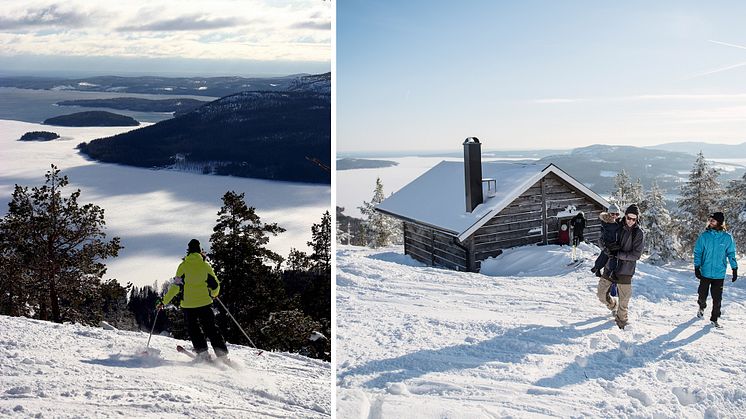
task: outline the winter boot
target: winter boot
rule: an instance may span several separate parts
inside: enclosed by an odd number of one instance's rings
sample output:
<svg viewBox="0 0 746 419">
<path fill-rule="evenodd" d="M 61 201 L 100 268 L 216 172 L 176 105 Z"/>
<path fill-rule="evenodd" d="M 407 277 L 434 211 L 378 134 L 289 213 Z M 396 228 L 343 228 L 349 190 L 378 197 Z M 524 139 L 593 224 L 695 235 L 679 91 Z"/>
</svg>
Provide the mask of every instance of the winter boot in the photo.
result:
<svg viewBox="0 0 746 419">
<path fill-rule="evenodd" d="M 227 355 L 226 353 L 225 355 L 219 356 L 216 357 L 216 360 L 230 367 L 235 368 L 235 365 Z"/>
<path fill-rule="evenodd" d="M 704 314 L 704 310 L 703 308 L 699 308 L 697 312 L 697 317 L 701 319 L 701 317 L 702 319 Z"/>
<path fill-rule="evenodd" d="M 625 321 L 623 321 L 617 317 L 615 317 L 615 322 L 619 329 L 624 330 L 624 329 L 627 324 L 627 322 Z"/>
<path fill-rule="evenodd" d="M 721 329 L 724 327 L 716 320 L 712 320 L 714 321 L 711 321 L 712 326 L 714 326 L 716 328 Z"/>
<path fill-rule="evenodd" d="M 211 362 L 212 360 L 210 355 L 208 351 L 206 349 L 205 351 L 199 352 L 197 353 L 195 358 L 194 361 L 196 363 L 202 363 Z"/>
</svg>

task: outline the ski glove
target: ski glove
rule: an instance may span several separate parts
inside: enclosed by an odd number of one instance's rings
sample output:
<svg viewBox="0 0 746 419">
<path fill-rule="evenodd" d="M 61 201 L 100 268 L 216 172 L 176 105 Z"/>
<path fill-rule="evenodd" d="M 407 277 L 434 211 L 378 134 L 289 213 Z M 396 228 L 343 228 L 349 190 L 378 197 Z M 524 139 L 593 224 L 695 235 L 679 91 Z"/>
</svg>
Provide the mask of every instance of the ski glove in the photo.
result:
<svg viewBox="0 0 746 419">
<path fill-rule="evenodd" d="M 703 279 L 703 277 L 701 273 L 700 267 L 696 266 L 695 267 L 695 277 L 699 279 Z"/>
<path fill-rule="evenodd" d="M 732 282 L 734 282 L 736 281 L 738 277 L 737 276 L 737 268 L 732 270 Z"/>
<path fill-rule="evenodd" d="M 163 306 L 163 302 L 162 298 L 158 297 L 155 302 L 155 305 L 156 309 L 161 309 Z"/>
</svg>

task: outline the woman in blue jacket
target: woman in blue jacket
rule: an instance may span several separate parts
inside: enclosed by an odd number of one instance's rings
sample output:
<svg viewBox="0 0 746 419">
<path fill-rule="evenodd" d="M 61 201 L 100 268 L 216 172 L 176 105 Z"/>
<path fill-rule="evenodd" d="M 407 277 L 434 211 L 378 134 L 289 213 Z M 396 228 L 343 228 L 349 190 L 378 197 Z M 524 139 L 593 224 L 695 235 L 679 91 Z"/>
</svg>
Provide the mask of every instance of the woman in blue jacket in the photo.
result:
<svg viewBox="0 0 746 419">
<path fill-rule="evenodd" d="M 695 276 L 699 279 L 698 298 L 699 309 L 697 316 L 701 318 L 704 314 L 708 293 L 712 295 L 713 305 L 710 320 L 715 327 L 722 327 L 718 322 L 720 312 L 726 268 L 729 260 L 732 271 L 732 281 L 736 282 L 737 276 L 736 247 L 732 236 L 725 230 L 724 221 L 724 213 L 716 212 L 709 217 L 707 229 L 697 239 L 694 250 L 694 262 Z"/>
</svg>

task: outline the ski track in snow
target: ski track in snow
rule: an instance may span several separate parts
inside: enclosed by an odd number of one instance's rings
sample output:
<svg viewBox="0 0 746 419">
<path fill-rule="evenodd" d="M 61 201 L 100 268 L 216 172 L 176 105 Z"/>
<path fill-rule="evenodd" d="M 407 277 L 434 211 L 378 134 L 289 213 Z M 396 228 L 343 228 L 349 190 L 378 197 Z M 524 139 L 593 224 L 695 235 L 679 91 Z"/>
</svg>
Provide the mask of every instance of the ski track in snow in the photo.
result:
<svg viewBox="0 0 746 419">
<path fill-rule="evenodd" d="M 610 313 L 595 297 L 597 280 L 589 271 L 598 248 L 581 243 L 578 256 L 585 261 L 577 269 L 565 266 L 570 262 L 570 247 L 532 246 L 512 249 L 483 265 L 483 275 L 427 267 L 403 255 L 402 248 L 373 249 L 337 246 L 337 415 L 341 418 L 443 417 L 456 418 L 531 417 L 746 417 L 746 287 L 742 281 L 726 281 L 722 311 L 723 330 L 713 330 L 708 321 L 695 318 L 697 281 L 686 264 L 658 267 L 638 262 L 630 308 L 630 324 L 623 332 L 616 327 Z"/>
<path fill-rule="evenodd" d="M 150 355 L 143 355 L 148 333 L 112 330 L 0 316 L 0 417 L 152 417 L 237 418 L 258 417 L 331 418 L 331 367 L 328 363 L 292 354 L 263 352 L 259 357 L 254 349 L 229 344 L 231 360 L 238 364 L 236 369 L 220 365 L 193 365 L 188 357 L 175 351 L 178 343 L 190 348 L 192 344 L 167 337 L 152 336 Z"/>
</svg>

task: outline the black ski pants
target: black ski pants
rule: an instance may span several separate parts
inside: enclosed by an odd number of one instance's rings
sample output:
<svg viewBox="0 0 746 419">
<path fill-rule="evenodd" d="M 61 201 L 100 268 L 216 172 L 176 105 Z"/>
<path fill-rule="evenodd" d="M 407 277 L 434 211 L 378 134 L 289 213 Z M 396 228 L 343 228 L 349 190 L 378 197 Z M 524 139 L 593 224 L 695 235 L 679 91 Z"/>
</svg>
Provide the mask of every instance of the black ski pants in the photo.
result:
<svg viewBox="0 0 746 419">
<path fill-rule="evenodd" d="M 720 310 L 721 306 L 724 283 L 723 279 L 718 280 L 712 279 L 704 278 L 700 280 L 700 284 L 698 288 L 698 302 L 699 306 L 703 311 L 707 306 L 707 302 L 708 292 L 712 297 L 712 303 L 713 305 L 710 320 L 713 321 L 717 321 L 721 314 Z"/>
<path fill-rule="evenodd" d="M 194 308 L 182 308 L 187 326 L 188 332 L 194 347 L 195 352 L 200 353 L 208 350 L 207 343 L 205 339 L 205 334 L 209 340 L 215 352 L 216 356 L 225 356 L 228 352 L 225 342 L 215 323 L 215 316 L 211 306 L 207 305 L 202 307 Z"/>
</svg>

